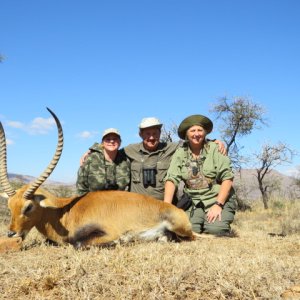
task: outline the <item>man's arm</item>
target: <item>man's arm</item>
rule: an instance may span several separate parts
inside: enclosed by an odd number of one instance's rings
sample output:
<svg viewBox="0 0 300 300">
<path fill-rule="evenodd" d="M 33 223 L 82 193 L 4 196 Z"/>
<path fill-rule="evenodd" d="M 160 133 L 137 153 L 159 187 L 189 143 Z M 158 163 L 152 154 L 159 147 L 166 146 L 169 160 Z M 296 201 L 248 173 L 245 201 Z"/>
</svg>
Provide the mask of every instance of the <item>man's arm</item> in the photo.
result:
<svg viewBox="0 0 300 300">
<path fill-rule="evenodd" d="M 213 140 L 209 140 L 217 144 L 218 146 L 218 150 L 221 154 L 225 156 L 226 154 L 227 156 L 227 151 L 225 145 L 222 141 L 215 139 Z"/>
<path fill-rule="evenodd" d="M 81 156 L 80 161 L 80 167 L 82 167 L 85 161 L 88 157 L 92 151 L 90 150 L 87 151 Z"/>
</svg>

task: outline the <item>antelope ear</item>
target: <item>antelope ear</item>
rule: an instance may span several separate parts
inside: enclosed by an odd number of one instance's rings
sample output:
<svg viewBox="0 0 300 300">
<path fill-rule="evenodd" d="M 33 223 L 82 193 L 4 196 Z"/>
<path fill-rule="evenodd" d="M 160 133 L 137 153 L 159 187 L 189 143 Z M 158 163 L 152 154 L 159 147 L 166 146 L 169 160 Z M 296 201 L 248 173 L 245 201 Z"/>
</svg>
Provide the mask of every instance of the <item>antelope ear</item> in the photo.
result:
<svg viewBox="0 0 300 300">
<path fill-rule="evenodd" d="M 44 199 L 40 201 L 40 206 L 42 207 L 57 208 L 61 208 L 66 206 L 72 202 L 79 197 L 63 198 L 50 197 L 52 198 L 47 197 L 49 198 L 44 198 Z"/>
</svg>

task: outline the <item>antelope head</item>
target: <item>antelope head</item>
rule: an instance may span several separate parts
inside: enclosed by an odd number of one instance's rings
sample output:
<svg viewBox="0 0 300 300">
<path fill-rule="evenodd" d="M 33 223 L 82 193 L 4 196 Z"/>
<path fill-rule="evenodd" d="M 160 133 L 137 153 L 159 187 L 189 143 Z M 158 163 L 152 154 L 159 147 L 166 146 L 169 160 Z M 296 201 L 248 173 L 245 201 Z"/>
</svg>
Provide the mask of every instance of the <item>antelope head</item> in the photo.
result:
<svg viewBox="0 0 300 300">
<path fill-rule="evenodd" d="M 53 198 L 55 197 L 46 191 L 39 188 L 46 179 L 50 176 L 57 164 L 61 155 L 63 148 L 63 131 L 59 120 L 55 114 L 48 108 L 47 109 L 55 120 L 58 131 L 58 141 L 55 153 L 50 163 L 41 175 L 32 183 L 23 187 L 16 191 L 12 187 L 8 179 L 7 168 L 6 142 L 5 133 L 2 125 L 0 121 L 0 183 L 2 188 L 8 197 L 8 204 L 11 214 L 11 218 L 8 235 L 10 237 L 22 237 L 23 240 L 32 227 L 34 227 L 39 222 L 42 216 L 40 211 L 42 208 L 40 204 L 45 199 Z"/>
</svg>

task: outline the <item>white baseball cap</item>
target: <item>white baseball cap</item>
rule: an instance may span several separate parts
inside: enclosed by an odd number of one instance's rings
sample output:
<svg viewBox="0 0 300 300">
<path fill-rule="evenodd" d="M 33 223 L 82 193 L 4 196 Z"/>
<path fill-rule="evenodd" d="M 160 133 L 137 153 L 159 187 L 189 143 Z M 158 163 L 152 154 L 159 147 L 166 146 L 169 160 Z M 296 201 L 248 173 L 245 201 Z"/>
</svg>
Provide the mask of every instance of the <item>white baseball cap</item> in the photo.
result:
<svg viewBox="0 0 300 300">
<path fill-rule="evenodd" d="M 112 133 L 118 135 L 120 138 L 120 134 L 119 131 L 115 128 L 109 128 L 104 130 L 102 135 L 102 139 L 107 135 Z"/>
<path fill-rule="evenodd" d="M 160 120 L 154 117 L 149 117 L 147 118 L 143 118 L 140 124 L 139 123 L 139 128 L 142 129 L 156 126 L 161 128 L 163 124 L 159 121 Z"/>
</svg>

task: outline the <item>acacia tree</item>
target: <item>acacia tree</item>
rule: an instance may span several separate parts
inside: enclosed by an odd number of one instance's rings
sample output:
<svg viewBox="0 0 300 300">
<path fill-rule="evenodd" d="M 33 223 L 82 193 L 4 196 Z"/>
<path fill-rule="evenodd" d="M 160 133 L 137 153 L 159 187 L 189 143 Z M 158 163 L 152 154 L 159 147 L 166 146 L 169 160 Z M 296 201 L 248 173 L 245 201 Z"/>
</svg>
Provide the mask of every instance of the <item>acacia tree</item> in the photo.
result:
<svg viewBox="0 0 300 300">
<path fill-rule="evenodd" d="M 251 134 L 254 129 L 260 129 L 262 125 L 268 125 L 263 117 L 265 112 L 264 108 L 260 105 L 252 102 L 248 97 L 236 97 L 232 99 L 228 99 L 226 96 L 219 99 L 217 105 L 216 103 L 210 111 L 216 114 L 216 119 L 221 120 L 219 128 L 222 140 L 226 143 L 227 152 L 231 159 L 233 165 L 235 169 L 241 169 L 241 164 L 244 158 L 239 154 L 239 150 L 243 148 L 238 145 L 238 138 Z"/>
<path fill-rule="evenodd" d="M 297 168 L 296 174 L 294 174 L 294 184 L 296 188 L 296 195 L 295 193 L 294 197 L 299 199 L 300 195 L 300 164 Z"/>
<path fill-rule="evenodd" d="M 264 119 L 265 109 L 260 105 L 255 103 L 247 97 L 233 97 L 231 100 L 226 97 L 221 97 L 217 103 L 213 105 L 211 110 L 216 116 L 216 120 L 219 120 L 219 131 L 221 135 L 221 139 L 225 142 L 228 155 L 230 156 L 233 168 L 240 172 L 242 163 L 246 162 L 246 158 L 242 156 L 239 151 L 244 148 L 238 144 L 238 139 L 244 136 L 251 134 L 254 129 L 260 129 L 262 125 L 267 125 L 265 118 Z M 242 193 L 237 190 L 237 201 L 239 209 L 244 210 L 246 206 L 243 193 Z"/>
<path fill-rule="evenodd" d="M 299 187 L 300 189 L 300 166 L 297 167 L 297 172 L 294 177 L 295 183 L 295 185 Z"/>
<path fill-rule="evenodd" d="M 271 180 L 271 181 L 266 179 L 266 175 L 270 173 L 274 168 L 285 163 L 291 163 L 292 159 L 296 152 L 290 148 L 284 143 L 280 142 L 274 145 L 266 144 L 263 145 L 260 152 L 253 154 L 257 163 L 258 167 L 255 168 L 256 172 L 256 177 L 258 181 L 259 189 L 261 193 L 264 206 L 265 209 L 268 209 L 269 193 L 272 189 L 276 183 L 275 181 Z"/>
</svg>

